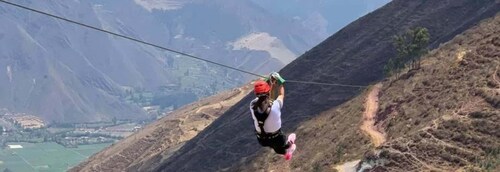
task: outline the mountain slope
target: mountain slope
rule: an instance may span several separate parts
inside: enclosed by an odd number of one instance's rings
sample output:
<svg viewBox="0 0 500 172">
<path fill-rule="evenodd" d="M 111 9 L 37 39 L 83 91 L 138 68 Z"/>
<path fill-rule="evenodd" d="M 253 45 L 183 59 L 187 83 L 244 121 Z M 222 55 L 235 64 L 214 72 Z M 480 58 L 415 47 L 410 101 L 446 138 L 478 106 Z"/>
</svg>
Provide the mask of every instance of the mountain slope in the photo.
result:
<svg viewBox="0 0 500 172">
<path fill-rule="evenodd" d="M 132 167 L 136 166 L 148 161 L 153 157 L 163 152 L 168 152 L 173 153 L 179 148 L 188 140 L 194 137 L 197 133 L 201 131 L 213 121 L 252 90 L 253 86 L 246 85 L 239 88 L 219 93 L 219 94 L 202 99 L 194 103 L 185 106 L 173 112 L 167 116 L 149 125 L 130 136 L 118 142 L 96 154 L 91 157 L 86 161 L 71 169 L 70 171 L 126 171 Z"/>
<path fill-rule="evenodd" d="M 402 171 L 411 169 L 415 171 L 452 171 L 461 170 L 470 171 L 487 170 L 498 171 L 500 167 L 498 159 L 500 155 L 500 109 L 500 70 L 500 13 L 493 18 L 486 20 L 479 25 L 458 36 L 450 42 L 431 52 L 423 63 L 421 71 L 410 71 L 407 75 L 408 79 L 400 79 L 382 89 L 381 108 L 377 115 L 377 125 L 386 130 L 388 135 L 391 140 L 367 155 L 363 163 L 375 169 L 393 171 Z"/>
<path fill-rule="evenodd" d="M 497 160 L 500 137 L 498 133 L 498 118 L 500 114 L 498 110 L 500 100 L 499 83 L 495 80 L 500 74 L 497 69 L 500 64 L 499 24 L 500 14 L 493 19 L 488 19 L 449 42 L 432 51 L 424 58 L 421 69 L 405 72 L 399 79 L 391 78 L 371 87 L 355 98 L 337 107 L 323 112 L 311 120 L 301 124 L 295 132 L 303 138 L 303 142 L 297 142 L 300 148 L 290 166 L 293 171 L 331 171 L 339 165 L 351 166 L 350 170 L 397 171 L 448 171 L 480 169 L 487 170 L 486 164 L 500 166 Z M 248 165 L 266 164 L 257 168 L 267 170 L 278 169 L 280 165 L 285 165 L 281 157 L 273 156 L 272 152 L 268 151 Z M 369 103 L 374 97 L 379 100 L 371 102 L 380 107 L 374 114 L 373 122 L 368 126 L 373 133 L 366 133 L 365 122 L 372 120 L 363 114 L 371 109 Z M 387 142 L 380 142 L 374 136 L 381 135 Z M 244 165 L 240 171 L 249 167 Z"/>
<path fill-rule="evenodd" d="M 231 88 L 248 81 L 249 76 L 233 71 L 125 40 L 10 6 L 1 3 L 0 10 L 0 40 L 4 46 L 0 47 L 0 65 L 3 73 L 0 77 L 0 108 L 6 108 L 13 112 L 24 112 L 40 116 L 47 122 L 60 122 L 64 123 L 109 121 L 114 118 L 135 120 L 148 118 L 138 106 L 125 103 L 126 91 L 135 90 L 157 91 L 161 86 L 174 85 L 181 87 L 174 92 L 187 92 L 195 97 L 204 97 L 225 89 Z M 149 1 L 119 0 L 109 1 L 94 0 L 88 1 L 37 1 L 29 0 L 16 2 L 20 4 L 142 40 L 196 55 L 228 65 L 263 74 L 278 69 L 323 38 L 301 26 L 272 15 L 249 1 L 191 1 L 181 4 L 176 1 L 165 1 L 156 8 L 147 5 Z M 254 33 L 267 33 L 266 39 L 271 39 L 268 45 L 254 50 L 246 44 L 238 48 L 232 47 L 233 43 Z"/>
<path fill-rule="evenodd" d="M 119 1 L 95 1 L 95 4 L 101 4 L 104 11 L 112 11 L 109 15 L 115 20 L 119 20 L 121 23 L 110 22 L 111 26 L 118 25 L 125 25 L 139 32 L 145 37 L 155 41 L 164 45 L 178 49 L 183 49 L 187 52 L 205 54 L 205 58 L 227 64 L 238 65 L 245 67 L 250 65 L 240 63 L 249 63 L 246 59 L 251 57 L 240 54 L 236 57 L 224 55 L 233 51 L 230 44 L 248 35 L 261 32 L 267 34 L 280 40 L 283 44 L 282 48 L 294 53 L 292 57 L 288 56 L 286 58 L 295 58 L 297 54 L 303 52 L 309 47 L 322 39 L 314 33 L 306 30 L 302 26 L 296 25 L 294 23 L 282 20 L 279 16 L 274 16 L 267 11 L 260 8 L 250 1 L 231 1 L 225 0 L 209 1 L 205 0 L 185 1 L 158 1 L 147 0 L 143 1 L 133 1 L 140 5 L 135 5 L 130 1 L 124 3 Z M 278 68 L 285 65 L 278 57 L 268 53 L 268 49 L 259 52 L 265 52 L 269 55 L 263 56 L 257 53 L 254 58 L 270 58 L 276 60 Z M 177 3 L 183 3 L 175 9 L 166 10 L 154 2 Z M 148 9 L 155 7 L 159 7 L 149 11 L 137 9 L 138 6 Z M 239 52 L 255 53 L 250 48 Z M 164 40 L 158 40 L 158 35 L 165 35 Z M 134 15 L 146 13 L 147 18 Z M 154 32 L 140 32 L 147 28 Z M 260 68 L 266 72 L 273 69 L 267 68 Z M 304 32 L 307 36 L 300 34 Z"/>
<path fill-rule="evenodd" d="M 382 69 L 388 57 L 394 55 L 391 44 L 391 37 L 412 27 L 420 26 L 429 28 L 432 37 L 430 41 L 432 46 L 436 46 L 447 41 L 457 34 L 476 24 L 482 19 L 493 16 L 499 9 L 499 4 L 493 0 L 481 1 L 466 0 L 452 1 L 409 1 L 395 0 L 378 10 L 352 23 L 319 45 L 285 67 L 281 72 L 284 77 L 292 80 L 318 81 L 348 84 L 367 84 L 382 78 Z M 194 138 L 186 143 L 183 147 L 167 159 L 158 156 L 150 163 L 143 165 L 141 169 L 160 171 L 169 171 L 234 170 L 240 167 L 250 171 L 262 168 L 261 163 L 249 164 L 254 159 L 267 150 L 259 147 L 255 138 L 248 113 L 248 102 L 252 99 L 253 95 L 248 95 Z M 359 93 L 358 89 L 289 83 L 286 88 L 287 96 L 283 112 L 283 122 L 285 132 L 295 130 L 300 123 L 345 102 Z M 361 140 L 368 145 L 368 139 L 363 139 L 363 134 L 357 130 L 350 130 L 346 131 L 339 128 L 339 131 L 350 132 L 351 141 Z M 356 126 L 357 122 L 350 119 L 345 119 L 343 125 L 349 125 Z M 345 142 L 345 149 L 354 149 L 349 142 Z M 319 166 L 322 166 L 333 162 L 321 162 Z M 307 147 L 298 140 L 299 147 Z M 321 137 L 321 133 L 314 133 L 317 137 Z M 340 153 L 338 159 L 345 158 Z M 160 167 L 153 165 L 160 163 Z"/>
<path fill-rule="evenodd" d="M 0 95 L 0 106 L 15 112 L 27 112 L 40 116 L 47 121 L 63 121 L 67 122 L 100 121 L 111 120 L 113 116 L 119 119 L 139 119 L 144 118 L 143 113 L 140 109 L 122 102 L 119 97 L 124 91 L 113 76 L 104 73 L 103 68 L 113 69 L 112 65 L 108 67 L 109 63 L 117 65 L 127 57 L 119 56 L 115 53 L 112 40 L 108 39 L 103 34 L 81 29 L 72 25 L 63 24 L 53 19 L 19 10 L 3 4 L 0 6 L 1 36 L 0 40 L 5 46 L 0 46 L 0 65 L 3 69 L 7 68 L 6 75 L 0 75 Z M 65 17 L 74 18 L 79 15 L 76 11 L 87 11 L 86 16 L 80 15 L 80 19 L 85 22 L 96 25 L 98 22 L 94 15 L 92 7 L 88 4 L 79 4 L 75 1 L 62 3 L 44 3 L 40 1 L 31 2 L 25 1 L 30 5 L 54 10 L 66 14 Z M 143 73 L 139 72 L 134 65 L 127 66 L 121 65 L 122 74 L 127 75 L 130 80 L 142 80 Z M 161 65 L 149 63 L 150 69 L 162 74 Z M 76 9 L 68 9 L 66 5 L 79 7 Z M 97 49 L 108 50 L 99 52 L 100 56 L 96 55 Z M 170 80 L 165 76 L 156 76 L 165 80 Z M 129 52 L 143 51 L 140 48 Z M 110 59 L 110 56 L 124 57 Z"/>
</svg>

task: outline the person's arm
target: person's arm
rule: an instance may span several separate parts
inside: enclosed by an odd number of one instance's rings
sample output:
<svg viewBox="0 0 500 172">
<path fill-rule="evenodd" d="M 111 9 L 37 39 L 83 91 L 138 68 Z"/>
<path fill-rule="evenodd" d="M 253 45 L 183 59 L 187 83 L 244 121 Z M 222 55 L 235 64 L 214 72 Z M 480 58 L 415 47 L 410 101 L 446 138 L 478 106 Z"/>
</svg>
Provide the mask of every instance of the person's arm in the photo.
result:
<svg viewBox="0 0 500 172">
<path fill-rule="evenodd" d="M 276 100 L 278 100 L 280 103 L 280 110 L 283 106 L 284 102 L 284 98 L 285 92 L 284 85 L 282 84 L 278 84 L 280 88 L 279 89 L 279 94 Z"/>
</svg>

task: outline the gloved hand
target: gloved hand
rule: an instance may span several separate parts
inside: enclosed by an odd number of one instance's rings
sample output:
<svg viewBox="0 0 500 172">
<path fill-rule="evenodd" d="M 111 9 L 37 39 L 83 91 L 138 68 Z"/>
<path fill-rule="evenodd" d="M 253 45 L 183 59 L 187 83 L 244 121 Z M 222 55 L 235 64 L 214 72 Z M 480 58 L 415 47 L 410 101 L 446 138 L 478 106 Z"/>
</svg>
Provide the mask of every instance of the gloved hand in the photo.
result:
<svg viewBox="0 0 500 172">
<path fill-rule="evenodd" d="M 282 78 L 279 73 L 275 72 L 271 72 L 273 73 L 270 73 L 269 78 L 271 81 L 274 80 L 275 80 L 280 84 L 281 84 L 285 83 L 285 79 Z"/>
</svg>

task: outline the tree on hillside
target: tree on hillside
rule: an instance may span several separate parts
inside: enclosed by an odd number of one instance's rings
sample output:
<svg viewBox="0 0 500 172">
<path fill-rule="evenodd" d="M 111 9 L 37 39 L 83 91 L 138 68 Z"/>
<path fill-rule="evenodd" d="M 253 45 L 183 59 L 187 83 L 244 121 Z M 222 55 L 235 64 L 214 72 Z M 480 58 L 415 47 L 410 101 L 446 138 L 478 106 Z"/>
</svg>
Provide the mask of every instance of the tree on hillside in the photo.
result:
<svg viewBox="0 0 500 172">
<path fill-rule="evenodd" d="M 394 40 L 393 44 L 397 52 L 397 56 L 390 58 L 388 62 L 384 68 L 386 75 L 390 75 L 395 74 L 398 76 L 400 71 L 407 65 L 409 65 L 410 70 L 416 69 L 420 69 L 420 60 L 423 55 L 427 53 L 427 48 L 430 39 L 430 35 L 427 28 L 420 27 L 409 30 L 403 34 L 394 36 Z"/>
</svg>

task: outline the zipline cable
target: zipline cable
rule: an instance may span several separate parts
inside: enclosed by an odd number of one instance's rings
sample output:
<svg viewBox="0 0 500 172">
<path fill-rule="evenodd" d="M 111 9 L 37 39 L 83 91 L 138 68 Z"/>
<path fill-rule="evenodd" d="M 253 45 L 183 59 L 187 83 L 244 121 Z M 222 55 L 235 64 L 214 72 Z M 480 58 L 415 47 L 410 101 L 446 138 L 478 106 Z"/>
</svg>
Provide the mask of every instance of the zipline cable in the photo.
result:
<svg viewBox="0 0 500 172">
<path fill-rule="evenodd" d="M 251 75 L 260 77 L 265 79 L 265 76 L 233 67 L 220 63 L 212 61 L 192 55 L 179 51 L 168 48 L 131 37 L 120 34 L 103 29 L 93 26 L 79 22 L 69 19 L 45 12 L 18 4 L 4 0 L 0 0 L 0 2 L 20 8 L 51 17 L 71 23 L 105 33 L 122 38 L 136 42 L 154 47 L 163 50 L 171 52 L 188 57 L 206 62 L 234 70 Z M 347 87 L 351 87 L 362 88 L 368 86 L 354 85 L 345 84 L 327 83 L 307 81 L 302 81 L 288 80 L 285 82 L 293 83 L 310 84 L 323 85 L 334 86 Z"/>
<path fill-rule="evenodd" d="M 151 46 L 156 48 L 175 53 L 182 55 L 209 63 L 232 69 L 237 71 L 256 76 L 260 77 L 264 77 L 264 76 L 243 70 L 233 67 L 216 62 L 215 62 L 201 58 L 182 52 L 161 46 L 134 38 L 116 33 L 110 31 L 86 24 L 65 18 L 52 14 L 41 11 L 10 2 L 4 0 L 0 0 L 1 2 L 14 6 L 34 12 L 45 15 L 62 20 L 68 22 L 85 27 L 102 32 L 103 32 L 119 37 L 140 43 Z"/>
<path fill-rule="evenodd" d="M 307 81 L 302 81 L 290 80 L 286 80 L 286 82 L 296 83 L 305 84 L 323 85 L 332 86 L 346 87 L 363 88 L 368 87 L 366 86 L 358 85 L 344 84 L 328 83 L 319 82 Z"/>
</svg>

